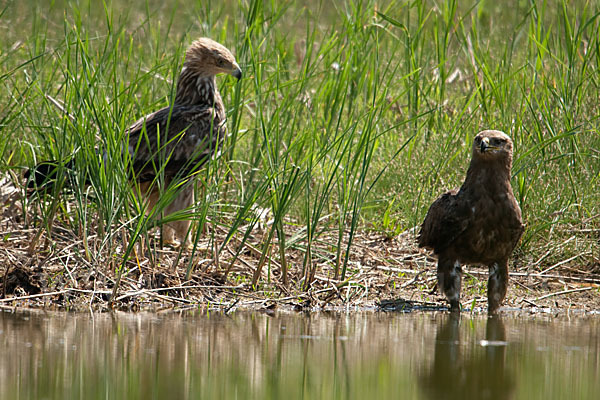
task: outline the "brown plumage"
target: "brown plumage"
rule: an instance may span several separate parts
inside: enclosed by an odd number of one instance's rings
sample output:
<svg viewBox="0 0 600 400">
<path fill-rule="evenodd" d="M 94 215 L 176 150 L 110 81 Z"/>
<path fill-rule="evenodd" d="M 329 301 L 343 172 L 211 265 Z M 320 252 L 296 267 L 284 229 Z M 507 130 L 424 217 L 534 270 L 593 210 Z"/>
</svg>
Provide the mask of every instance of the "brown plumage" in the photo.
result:
<svg viewBox="0 0 600 400">
<path fill-rule="evenodd" d="M 510 137 L 499 131 L 488 130 L 479 133 L 473 140 L 472 159 L 464 182 L 460 189 L 455 189 L 445 193 L 432 204 L 421 227 L 418 239 L 418 245 L 432 250 L 438 259 L 437 275 L 438 279 L 438 288 L 445 294 L 453 311 L 460 311 L 461 264 L 473 264 L 486 265 L 489 269 L 488 292 L 488 313 L 496 313 L 506 294 L 508 279 L 508 260 L 524 230 L 520 209 L 514 196 L 510 182 L 513 146 Z"/>
<path fill-rule="evenodd" d="M 140 191 L 149 198 L 149 206 L 153 207 L 161 194 L 155 180 L 157 173 L 163 173 L 166 185 L 177 178 L 185 178 L 194 172 L 213 154 L 219 149 L 226 134 L 226 118 L 224 105 L 216 86 L 215 75 L 219 73 L 228 73 L 240 80 L 242 73 L 232 54 L 227 48 L 208 38 L 200 38 L 187 49 L 185 61 L 178 81 L 175 99 L 172 107 L 166 107 L 139 120 L 129 130 L 129 150 L 132 157 L 136 179 L 140 184 Z M 178 194 L 174 201 L 167 205 L 163 213 L 167 215 L 190 207 L 194 201 L 194 186 L 188 183 Z M 167 225 L 173 231 L 167 231 L 166 242 L 174 242 L 175 234 L 180 240 L 189 239 L 190 220 L 178 220 Z M 169 160 L 166 164 L 160 160 Z"/>
<path fill-rule="evenodd" d="M 193 186 L 188 178 L 220 148 L 226 133 L 226 118 L 224 105 L 216 86 L 215 77 L 217 73 L 228 73 L 240 80 L 242 73 L 231 52 L 219 43 L 207 38 L 200 38 L 192 43 L 187 50 L 183 67 L 178 80 L 174 103 L 140 119 L 129 128 L 129 144 L 128 148 L 132 162 L 132 180 L 138 184 L 139 192 L 149 200 L 149 210 L 155 205 L 160 195 L 157 179 L 157 175 L 163 176 L 166 186 L 177 179 L 189 180 L 187 184 L 180 190 L 173 202 L 165 207 L 164 213 L 168 214 L 188 208 L 194 203 Z M 33 188 L 46 187 L 50 186 L 56 174 L 56 162 L 45 162 L 35 167 L 29 186 Z M 188 236 L 190 221 L 183 220 L 170 223 L 166 238 L 167 242 L 173 242 L 176 235 L 181 241 Z M 74 164 L 70 161 L 63 164 L 69 169 Z"/>
</svg>

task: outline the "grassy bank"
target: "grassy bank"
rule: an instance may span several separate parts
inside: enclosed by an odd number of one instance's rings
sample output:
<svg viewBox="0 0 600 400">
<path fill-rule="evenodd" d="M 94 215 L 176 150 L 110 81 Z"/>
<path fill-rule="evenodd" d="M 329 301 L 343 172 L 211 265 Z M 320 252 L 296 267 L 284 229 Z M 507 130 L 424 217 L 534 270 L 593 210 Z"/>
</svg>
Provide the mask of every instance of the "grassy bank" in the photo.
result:
<svg viewBox="0 0 600 400">
<path fill-rule="evenodd" d="M 73 268 L 105 271 L 114 289 L 122 277 L 146 267 L 179 266 L 186 276 L 216 270 L 227 279 L 262 289 L 275 285 L 294 290 L 305 290 L 317 275 L 345 282 L 361 274 L 361 260 L 353 256 L 356 237 L 373 230 L 385 237 L 411 236 L 433 200 L 442 192 L 461 183 L 467 167 L 472 137 L 482 129 L 502 129 L 516 141 L 513 186 L 528 227 L 516 252 L 515 268 L 541 273 L 556 265 L 583 273 L 598 272 L 600 215 L 600 134 L 597 129 L 600 50 L 600 7 L 588 2 L 522 2 L 511 8 L 492 2 L 411 2 L 407 1 L 293 2 L 230 1 L 163 4 L 149 0 L 138 9 L 117 0 L 100 8 L 94 3 L 40 5 L 36 2 L 8 3 L 0 14 L 4 40 L 0 41 L 0 168 L 7 184 L 20 190 L 5 196 L 4 246 L 20 245 L 42 266 L 51 260 L 56 269 L 48 278 L 81 286 L 80 278 L 69 276 Z M 146 114 L 170 103 L 186 46 L 198 36 L 211 36 L 231 49 L 245 73 L 241 82 L 221 76 L 218 83 L 228 111 L 229 137 L 222 154 L 201 173 L 198 205 L 191 211 L 197 221 L 196 249 L 166 257 L 154 228 L 161 218 L 146 218 L 127 183 L 126 162 L 121 152 L 128 125 Z M 72 190 L 41 197 L 24 197 L 22 171 L 43 159 L 65 160 L 75 155 L 76 182 L 90 181 L 90 185 L 74 185 Z M 132 245 L 143 236 L 150 243 L 147 264 L 133 256 Z M 254 260 L 248 268 L 240 260 L 250 253 Z M 394 280 L 404 276 L 389 272 Z M 384 257 L 381 264 L 395 264 Z M 176 194 L 167 191 L 165 201 Z"/>
</svg>

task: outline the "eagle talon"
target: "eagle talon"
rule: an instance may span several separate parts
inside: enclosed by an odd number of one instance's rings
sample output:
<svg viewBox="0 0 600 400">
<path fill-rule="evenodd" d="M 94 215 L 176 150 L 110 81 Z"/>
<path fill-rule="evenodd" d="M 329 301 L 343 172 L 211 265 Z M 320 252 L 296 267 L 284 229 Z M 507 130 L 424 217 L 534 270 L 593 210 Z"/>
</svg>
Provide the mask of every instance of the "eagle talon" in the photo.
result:
<svg viewBox="0 0 600 400">
<path fill-rule="evenodd" d="M 176 250 L 180 250 L 181 249 L 190 251 L 193 247 L 193 243 L 188 239 L 184 241 L 183 242 L 175 238 L 175 236 L 169 237 L 167 234 L 167 236 L 163 238 L 163 245 L 165 246 L 169 246 Z"/>
<path fill-rule="evenodd" d="M 454 301 L 450 301 L 450 312 L 453 313 L 460 313 L 461 311 L 461 305 L 459 301 L 457 300 L 452 300 Z"/>
<path fill-rule="evenodd" d="M 163 242 L 163 246 L 168 246 L 173 248 L 174 249 L 179 249 L 181 246 L 181 242 L 173 238 L 169 239 L 164 239 Z"/>
</svg>

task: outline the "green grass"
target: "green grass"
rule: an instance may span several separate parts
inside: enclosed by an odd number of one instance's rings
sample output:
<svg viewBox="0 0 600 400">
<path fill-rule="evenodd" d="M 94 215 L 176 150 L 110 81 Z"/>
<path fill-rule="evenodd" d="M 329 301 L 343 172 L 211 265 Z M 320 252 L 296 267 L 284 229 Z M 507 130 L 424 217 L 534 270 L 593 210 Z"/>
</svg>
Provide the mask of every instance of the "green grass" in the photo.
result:
<svg viewBox="0 0 600 400">
<path fill-rule="evenodd" d="M 420 224 L 431 202 L 442 192 L 461 183 L 467 167 L 471 140 L 482 129 L 502 129 L 516 141 L 513 186 L 528 226 L 518 251 L 525 264 L 554 249 L 547 262 L 594 247 L 594 238 L 587 234 L 600 226 L 600 136 L 597 123 L 600 50 L 599 7 L 592 2 L 521 2 L 510 8 L 499 2 L 369 1 L 299 2 L 226 1 L 165 4 L 149 0 L 138 9 L 125 2 L 111 1 L 102 8 L 91 2 L 68 3 L 10 2 L 0 13 L 3 35 L 0 45 L 0 170 L 10 172 L 19 187 L 23 169 L 45 159 L 65 160 L 76 152 L 77 181 L 90 180 L 91 186 L 78 185 L 73 192 L 39 201 L 23 199 L 29 226 L 41 227 L 40 236 L 59 224 L 82 245 L 76 246 L 93 266 L 105 265 L 118 270 L 131 255 L 134 241 L 160 222 L 161 205 L 149 219 L 127 183 L 127 158 L 121 152 L 128 124 L 170 102 L 186 46 L 198 36 L 211 36 L 231 49 L 245 73 L 241 82 L 220 76 L 219 86 L 227 108 L 230 137 L 221 156 L 201 172 L 200 199 L 194 209 L 188 210 L 198 222 L 196 239 L 205 234 L 204 224 L 224 230 L 227 238 L 212 245 L 221 254 L 228 243 L 237 252 L 251 235 L 263 221 L 257 210 L 269 210 L 260 249 L 262 255 L 252 282 L 257 285 L 262 268 L 271 276 L 271 258 L 309 283 L 319 260 L 328 259 L 336 278 L 347 279 L 349 253 L 355 233 L 371 228 L 391 237 Z M 304 253 L 303 261 L 290 263 L 286 256 L 291 248 Z M 177 188 L 169 188 L 164 195 L 165 204 L 176 194 Z M 560 243 L 575 235 L 575 248 Z M 327 240 L 329 254 L 322 254 L 321 240 Z M 163 216 L 163 221 L 184 216 Z M 212 228 L 208 237 L 217 240 Z M 287 272 L 280 279 L 287 284 Z"/>
</svg>

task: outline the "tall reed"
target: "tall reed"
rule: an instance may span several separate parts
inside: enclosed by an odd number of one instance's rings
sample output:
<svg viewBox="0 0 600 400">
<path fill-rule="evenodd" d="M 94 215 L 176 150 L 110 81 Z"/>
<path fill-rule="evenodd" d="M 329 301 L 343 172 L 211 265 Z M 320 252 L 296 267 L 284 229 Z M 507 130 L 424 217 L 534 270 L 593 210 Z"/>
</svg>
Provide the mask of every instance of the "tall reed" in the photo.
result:
<svg viewBox="0 0 600 400">
<path fill-rule="evenodd" d="M 96 267 L 107 265 L 119 273 L 134 256 L 134 244 L 144 238 L 152 244 L 152 228 L 177 218 L 195 219 L 194 244 L 207 237 L 215 265 L 228 273 L 247 244 L 258 243 L 259 258 L 250 281 L 256 288 L 277 278 L 285 287 L 309 288 L 319 267 L 324 275 L 343 281 L 359 270 L 349 261 L 357 231 L 375 229 L 392 236 L 418 225 L 432 199 L 464 178 L 471 138 L 482 128 L 503 129 L 515 139 L 514 187 L 528 225 L 520 250 L 535 258 L 542 242 L 563 240 L 568 231 L 554 228 L 583 223 L 598 224 L 600 197 L 596 189 L 600 170 L 597 98 L 599 57 L 599 6 L 581 0 L 575 8 L 565 0 L 556 3 L 531 1 L 509 8 L 487 2 L 449 2 L 352 0 L 347 2 L 208 2 L 172 7 L 149 1 L 140 10 L 115 1 L 100 11 L 88 4 L 50 5 L 28 4 L 38 10 L 22 31 L 26 7 L 13 2 L 1 9 L 0 22 L 14 26 L 0 45 L 0 133 L 1 170 L 14 170 L 13 177 L 20 186 L 19 169 L 45 159 L 59 160 L 62 183 L 44 197 L 22 199 L 29 222 L 39 229 L 39 237 L 52 234 L 57 224 L 69 232 L 86 262 Z M 123 150 L 129 123 L 171 102 L 185 47 L 197 36 L 211 36 L 232 49 L 245 73 L 241 83 L 223 76 L 217 79 L 227 108 L 229 135 L 220 156 L 198 172 L 197 205 L 176 215 L 164 215 L 163 209 L 179 192 L 182 182 L 167 188 L 158 173 L 156 185 L 164 188 L 164 196 L 154 210 L 148 210 L 128 181 L 130 161 Z M 198 265 L 184 254 L 186 272 L 189 277 Z M 156 247 L 151 244 L 149 257 L 156 263 L 162 262 Z M 74 173 L 66 173 L 65 162 L 74 155 Z M 302 261 L 288 257 L 291 251 L 302 253 Z"/>
</svg>

